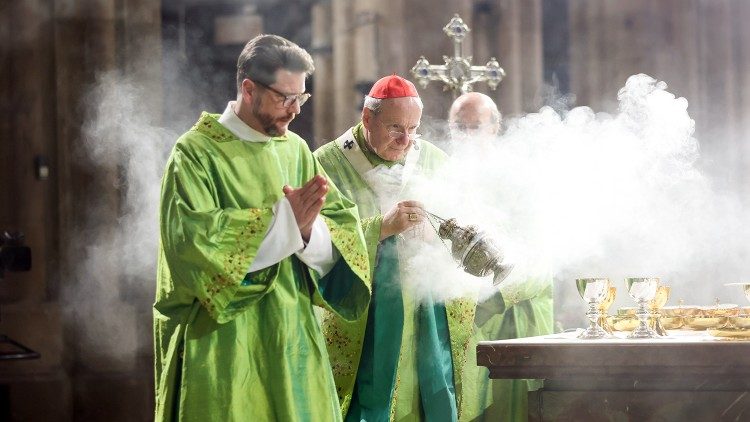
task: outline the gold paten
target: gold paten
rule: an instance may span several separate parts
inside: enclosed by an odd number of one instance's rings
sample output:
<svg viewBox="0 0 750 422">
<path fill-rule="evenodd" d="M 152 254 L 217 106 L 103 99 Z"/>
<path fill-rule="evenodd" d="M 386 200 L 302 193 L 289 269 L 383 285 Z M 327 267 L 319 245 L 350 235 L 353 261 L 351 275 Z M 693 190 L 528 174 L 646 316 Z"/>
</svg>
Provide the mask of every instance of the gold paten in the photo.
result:
<svg viewBox="0 0 750 422">
<path fill-rule="evenodd" d="M 739 315 L 740 309 L 738 305 L 734 304 L 717 304 L 713 306 L 701 307 L 701 311 L 703 316 L 712 318 L 717 317 L 729 317 Z"/>
<path fill-rule="evenodd" d="M 734 328 L 746 330 L 750 330 L 750 315 L 740 315 L 736 316 L 730 317 L 728 319 L 729 326 Z"/>
<path fill-rule="evenodd" d="M 684 319 L 684 324 L 683 328 L 695 330 L 718 329 L 723 327 L 728 323 L 728 318 L 724 317 L 713 317 L 695 316 L 691 316 Z"/>
<path fill-rule="evenodd" d="M 661 314 L 661 322 L 664 328 L 668 330 L 673 330 L 681 328 L 684 322 L 685 308 L 682 306 L 666 306 L 661 308 L 660 312 Z"/>
<path fill-rule="evenodd" d="M 638 318 L 634 316 L 624 315 L 616 315 L 608 318 L 608 322 L 611 324 L 612 328 L 616 331 L 632 331 L 637 327 L 639 323 Z"/>
<path fill-rule="evenodd" d="M 727 306 L 721 309 L 713 312 L 717 314 L 726 315 L 727 320 L 725 326 L 718 330 L 709 330 L 709 333 L 714 336 L 735 339 L 750 339 L 750 307 L 745 306 L 741 307 Z M 737 285 L 741 287 L 747 299 L 750 300 L 750 283 L 728 283 L 727 286 L 733 286 Z"/>
<path fill-rule="evenodd" d="M 619 307 L 617 311 L 617 315 L 620 316 L 627 316 L 635 318 L 636 314 L 637 308 L 633 307 Z"/>
<path fill-rule="evenodd" d="M 746 341 L 750 340 L 750 330 L 740 329 L 734 328 L 728 327 L 730 328 L 711 328 L 707 330 L 708 334 L 721 339 L 732 340 L 739 340 Z"/>
</svg>

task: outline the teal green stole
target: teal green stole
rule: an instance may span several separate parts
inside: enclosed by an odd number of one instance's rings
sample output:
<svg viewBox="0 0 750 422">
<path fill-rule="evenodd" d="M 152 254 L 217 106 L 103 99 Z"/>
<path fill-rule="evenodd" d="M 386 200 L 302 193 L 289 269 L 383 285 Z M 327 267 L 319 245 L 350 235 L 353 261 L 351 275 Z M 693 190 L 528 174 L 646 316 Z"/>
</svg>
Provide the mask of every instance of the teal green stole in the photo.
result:
<svg viewBox="0 0 750 422">
<path fill-rule="evenodd" d="M 457 409 L 456 396 L 453 377 L 453 366 L 450 345 L 449 331 L 445 307 L 444 303 L 435 303 L 430 296 L 430 300 L 423 300 L 418 312 L 418 348 L 419 354 L 417 362 L 419 385 L 422 407 L 426 421 L 457 421 Z"/>
<path fill-rule="evenodd" d="M 396 238 L 392 237 L 382 242 L 379 249 L 374 277 L 373 289 L 363 347 L 350 407 L 345 420 L 350 421 L 385 422 L 389 420 L 401 347 L 404 318 L 402 289 L 398 277 L 400 272 Z M 450 342 L 445 305 L 428 300 L 418 308 L 417 342 L 418 346 L 417 369 L 422 411 L 425 421 L 457 421 L 457 413 Z"/>
</svg>

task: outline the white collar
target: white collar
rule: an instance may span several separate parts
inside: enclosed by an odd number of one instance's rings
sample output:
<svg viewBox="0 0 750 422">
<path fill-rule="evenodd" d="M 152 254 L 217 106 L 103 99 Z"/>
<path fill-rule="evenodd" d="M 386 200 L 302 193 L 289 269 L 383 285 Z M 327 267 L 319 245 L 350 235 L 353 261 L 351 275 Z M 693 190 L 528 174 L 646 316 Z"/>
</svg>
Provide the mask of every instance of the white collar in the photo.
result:
<svg viewBox="0 0 750 422">
<path fill-rule="evenodd" d="M 221 124 L 231 132 L 238 138 L 245 141 L 254 142 L 267 142 L 273 138 L 252 128 L 240 119 L 237 115 L 234 110 L 235 101 L 230 101 L 222 115 L 219 117 L 218 122 Z"/>
</svg>

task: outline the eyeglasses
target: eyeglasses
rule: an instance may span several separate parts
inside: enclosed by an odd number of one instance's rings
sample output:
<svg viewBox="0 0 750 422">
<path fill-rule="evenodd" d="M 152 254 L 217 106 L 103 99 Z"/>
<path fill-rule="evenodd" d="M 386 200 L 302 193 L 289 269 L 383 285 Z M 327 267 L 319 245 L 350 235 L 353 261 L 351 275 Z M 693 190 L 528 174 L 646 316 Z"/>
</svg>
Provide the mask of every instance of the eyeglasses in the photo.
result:
<svg viewBox="0 0 750 422">
<path fill-rule="evenodd" d="M 307 102 L 307 100 L 311 97 L 311 93 L 291 94 L 286 94 L 279 91 L 275 89 L 270 86 L 258 81 L 252 80 L 255 83 L 261 86 L 282 97 L 282 108 L 287 108 L 293 105 L 296 100 L 300 107 Z"/>
<path fill-rule="evenodd" d="M 388 136 L 393 140 L 399 139 L 406 135 L 409 140 L 413 141 L 421 138 L 422 134 L 416 133 L 416 127 L 413 132 L 406 130 L 400 126 L 395 124 L 388 125 L 384 123 L 380 122 L 380 124 L 384 126 L 388 132 Z"/>
</svg>

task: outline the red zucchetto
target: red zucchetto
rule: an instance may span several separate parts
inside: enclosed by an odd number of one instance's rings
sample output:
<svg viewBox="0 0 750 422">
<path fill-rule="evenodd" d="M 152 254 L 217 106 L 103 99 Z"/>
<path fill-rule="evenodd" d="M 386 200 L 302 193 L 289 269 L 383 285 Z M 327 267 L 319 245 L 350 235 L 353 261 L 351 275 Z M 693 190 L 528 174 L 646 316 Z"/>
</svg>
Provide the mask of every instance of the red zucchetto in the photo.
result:
<svg viewBox="0 0 750 422">
<path fill-rule="evenodd" d="M 373 98 L 382 99 L 408 97 L 420 97 L 413 83 L 401 77 L 394 74 L 389 76 L 384 77 L 377 81 L 372 87 L 368 95 Z"/>
</svg>

